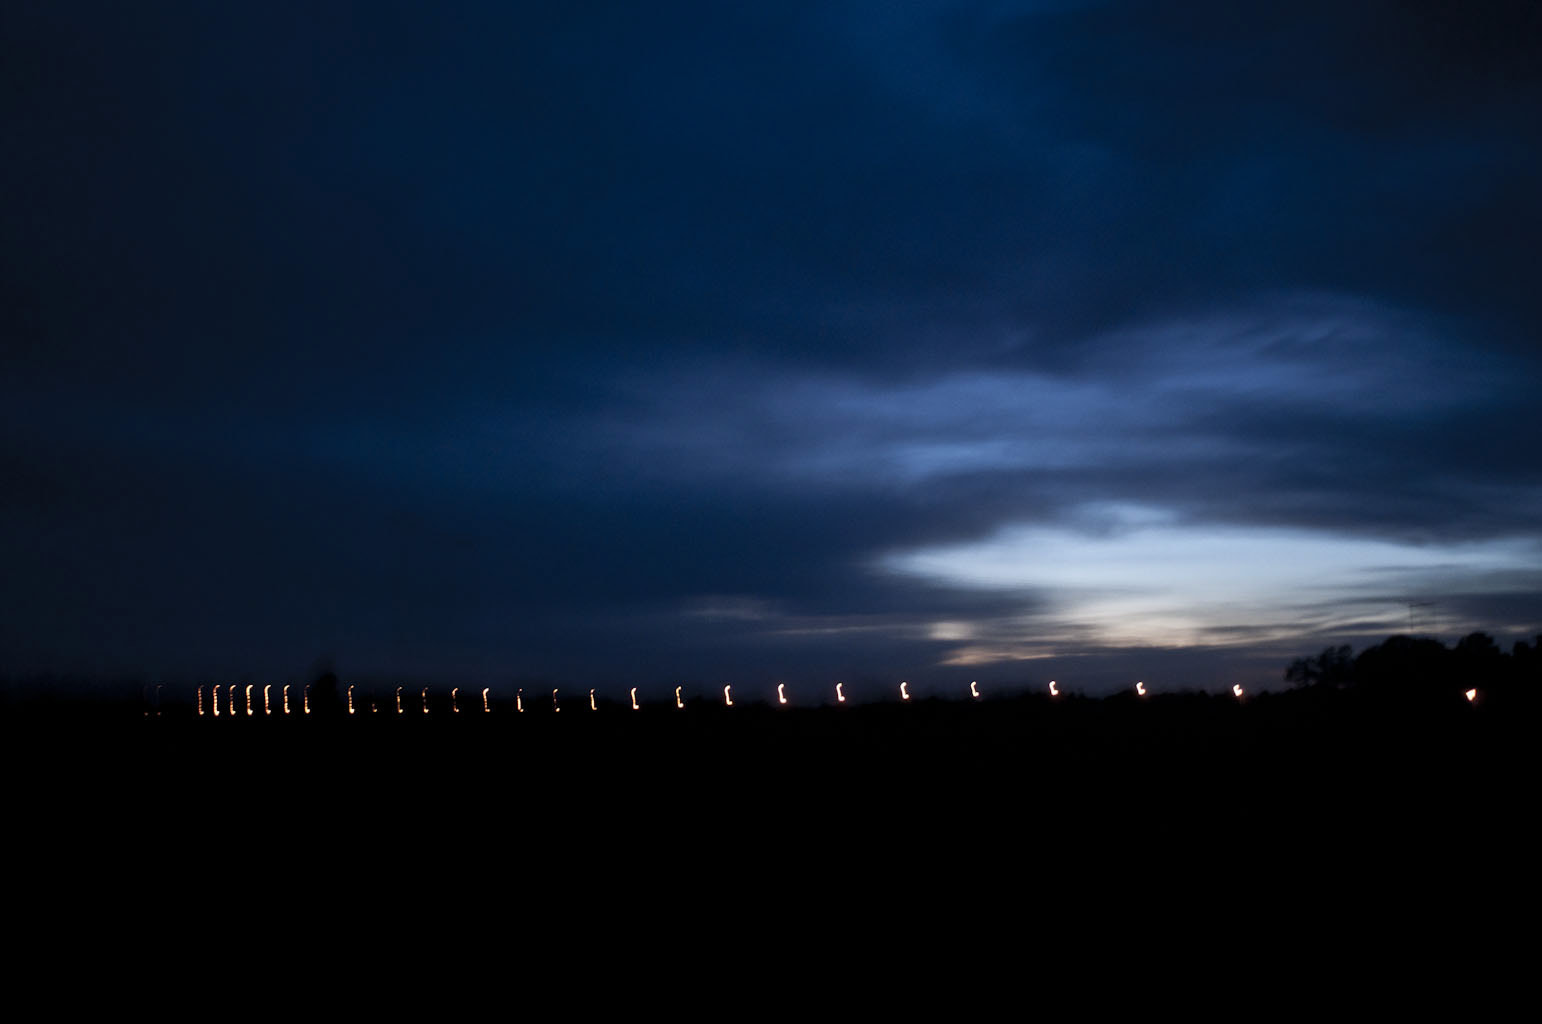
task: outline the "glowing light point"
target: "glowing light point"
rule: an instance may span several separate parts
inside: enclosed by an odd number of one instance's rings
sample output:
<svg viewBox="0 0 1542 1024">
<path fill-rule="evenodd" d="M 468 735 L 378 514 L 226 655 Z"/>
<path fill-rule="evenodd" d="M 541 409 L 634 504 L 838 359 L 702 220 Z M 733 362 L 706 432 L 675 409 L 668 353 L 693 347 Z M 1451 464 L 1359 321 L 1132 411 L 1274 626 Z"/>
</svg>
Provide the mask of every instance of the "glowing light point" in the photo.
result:
<svg viewBox="0 0 1542 1024">
<path fill-rule="evenodd" d="M 595 697 L 595 691 L 592 687 L 589 693 L 589 702 L 592 711 L 597 711 L 597 707 Z"/>
<path fill-rule="evenodd" d="M 1147 694 L 1143 681 L 1138 681 L 1136 685 L 1136 694 L 1142 697 L 1146 696 Z"/>
<path fill-rule="evenodd" d="M 312 684 L 307 684 L 304 689 L 302 696 L 303 713 L 308 716 L 311 712 L 309 702 L 309 692 Z"/>
<path fill-rule="evenodd" d="M 1234 684 L 1232 688 L 1232 692 L 1235 697 L 1240 700 L 1243 698 L 1244 694 L 1243 688 L 1238 684 Z"/>
<path fill-rule="evenodd" d="M 843 692 L 843 684 L 840 682 L 836 682 L 836 694 L 838 703 L 845 703 L 846 698 Z"/>
<path fill-rule="evenodd" d="M 453 713 L 459 713 L 460 711 L 458 704 L 458 687 L 454 687 L 451 692 L 452 702 L 452 709 Z"/>
<path fill-rule="evenodd" d="M 779 703 L 784 705 L 788 703 L 784 690 L 785 684 L 778 684 L 777 690 Z"/>
<path fill-rule="evenodd" d="M 972 698 L 979 699 L 980 695 L 977 685 L 977 681 L 972 681 L 970 684 L 970 693 Z"/>
<path fill-rule="evenodd" d="M 423 713 L 426 715 L 430 713 L 428 694 L 428 688 L 424 687 L 421 692 L 421 697 Z"/>
<path fill-rule="evenodd" d="M 282 699 L 283 713 L 286 715 L 290 714 L 289 695 L 290 684 L 285 684 L 282 691 Z"/>
<path fill-rule="evenodd" d="M 725 684 L 724 688 L 725 706 L 729 707 L 733 706 L 733 702 L 731 698 L 730 684 Z"/>
<path fill-rule="evenodd" d="M 347 706 L 349 715 L 354 715 L 356 712 L 354 701 L 354 695 L 355 685 L 349 685 L 347 692 Z"/>
<path fill-rule="evenodd" d="M 678 686 L 675 689 L 675 693 L 677 709 L 684 709 L 685 705 L 681 696 L 681 691 L 682 687 Z"/>
<path fill-rule="evenodd" d="M 404 714 L 404 710 L 402 702 L 402 692 L 404 688 L 398 685 L 395 692 L 395 701 L 398 714 Z"/>
<path fill-rule="evenodd" d="M 229 714 L 233 717 L 237 714 L 236 697 L 238 688 L 236 684 L 231 684 L 229 691 Z"/>
<path fill-rule="evenodd" d="M 490 713 L 491 711 L 489 700 L 489 692 L 490 688 L 484 688 L 482 692 L 482 699 L 484 707 L 484 713 Z"/>
<path fill-rule="evenodd" d="M 630 689 L 630 696 L 633 710 L 640 710 L 640 706 L 638 703 L 636 695 L 636 686 Z"/>
<path fill-rule="evenodd" d="M 1465 691 L 1464 695 L 1469 702 L 1472 703 L 1476 701 L 1478 694 L 1477 688 L 1471 688 Z"/>
<path fill-rule="evenodd" d="M 1057 684 L 1055 680 L 1051 680 L 1049 683 L 1049 692 L 1051 697 L 1059 697 L 1059 692 L 1057 688 Z"/>
<path fill-rule="evenodd" d="M 516 711 L 522 714 L 524 710 L 522 700 L 522 688 L 517 690 L 516 699 Z"/>
<path fill-rule="evenodd" d="M 911 696 L 908 690 L 908 682 L 903 681 L 900 685 L 900 693 L 902 701 L 907 701 L 911 700 Z"/>
<path fill-rule="evenodd" d="M 252 695 L 253 684 L 247 684 L 244 691 L 246 707 L 246 715 L 253 716 Z"/>
<path fill-rule="evenodd" d="M 263 703 L 265 715 L 271 715 L 271 705 L 270 698 L 271 684 L 266 684 L 263 689 Z"/>
<path fill-rule="evenodd" d="M 560 712 L 561 709 L 558 700 L 558 691 L 555 687 L 552 692 L 553 710 L 555 712 Z"/>
</svg>

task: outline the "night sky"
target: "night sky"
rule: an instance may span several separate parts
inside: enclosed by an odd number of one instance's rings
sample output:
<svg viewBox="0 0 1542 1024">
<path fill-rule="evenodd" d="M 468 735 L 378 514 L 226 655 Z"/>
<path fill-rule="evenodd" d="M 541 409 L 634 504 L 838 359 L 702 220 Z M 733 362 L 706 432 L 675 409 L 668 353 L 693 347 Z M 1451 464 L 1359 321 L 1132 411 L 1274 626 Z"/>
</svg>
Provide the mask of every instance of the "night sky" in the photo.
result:
<svg viewBox="0 0 1542 1024">
<path fill-rule="evenodd" d="M 342 4 L 8 3 L 0 14 L 0 189 L 0 674 L 298 679 L 330 666 L 346 679 L 624 687 L 731 682 L 754 694 L 781 680 L 820 697 L 834 679 L 873 694 L 906 677 L 918 693 L 1061 683 L 1094 694 L 1141 677 L 1157 688 L 1277 685 L 1290 657 L 1412 630 L 1448 640 L 1481 628 L 1505 644 L 1542 631 L 1542 258 L 1542 5 L 1535 3 L 919 2 Z"/>
</svg>

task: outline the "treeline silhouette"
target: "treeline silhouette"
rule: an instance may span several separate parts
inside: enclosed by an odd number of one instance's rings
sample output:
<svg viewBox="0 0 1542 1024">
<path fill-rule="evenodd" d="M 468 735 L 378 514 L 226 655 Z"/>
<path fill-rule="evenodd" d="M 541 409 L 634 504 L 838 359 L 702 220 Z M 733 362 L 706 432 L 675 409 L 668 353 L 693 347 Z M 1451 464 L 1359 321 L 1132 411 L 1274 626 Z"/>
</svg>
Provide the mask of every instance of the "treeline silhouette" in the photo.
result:
<svg viewBox="0 0 1542 1024">
<path fill-rule="evenodd" d="M 1483 702 L 1488 707 L 1535 709 L 1542 694 L 1542 634 L 1533 643 L 1518 640 L 1506 654 L 1490 634 L 1475 631 L 1449 647 L 1435 639 L 1396 635 L 1355 655 L 1349 645 L 1329 646 L 1316 655 L 1294 659 L 1285 670 L 1284 679 L 1299 690 L 1316 695 L 1339 693 L 1405 706 Z"/>
</svg>

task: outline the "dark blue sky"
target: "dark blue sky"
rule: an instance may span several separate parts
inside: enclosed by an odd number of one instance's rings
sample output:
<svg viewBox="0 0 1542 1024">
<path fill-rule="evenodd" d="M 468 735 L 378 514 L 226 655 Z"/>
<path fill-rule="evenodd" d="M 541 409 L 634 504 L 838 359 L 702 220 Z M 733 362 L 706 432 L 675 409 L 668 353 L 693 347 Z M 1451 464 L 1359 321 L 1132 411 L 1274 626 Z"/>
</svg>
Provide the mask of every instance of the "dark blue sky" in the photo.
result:
<svg viewBox="0 0 1542 1024">
<path fill-rule="evenodd" d="M 1275 682 L 1289 657 L 1414 627 L 1448 638 L 1480 627 L 1507 641 L 1542 631 L 1541 374 L 1542 13 L 1537 3 L 783 3 L 739 4 L 8 4 L 4 13 L 0 416 L 0 672 L 299 678 L 325 658 L 346 677 L 661 687 L 679 681 L 917 680 L 917 689 L 1073 679 L 1093 692 L 1141 675 L 1161 686 Z"/>
</svg>

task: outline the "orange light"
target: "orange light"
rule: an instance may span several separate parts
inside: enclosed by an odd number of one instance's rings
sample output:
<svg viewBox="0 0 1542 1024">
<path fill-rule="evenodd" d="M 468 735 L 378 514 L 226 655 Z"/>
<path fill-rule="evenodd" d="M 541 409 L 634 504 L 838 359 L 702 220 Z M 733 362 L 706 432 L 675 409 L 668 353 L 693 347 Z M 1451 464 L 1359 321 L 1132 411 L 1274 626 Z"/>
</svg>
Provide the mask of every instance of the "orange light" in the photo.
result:
<svg viewBox="0 0 1542 1024">
<path fill-rule="evenodd" d="M 784 705 L 788 703 L 784 690 L 785 684 L 778 684 L 777 690 L 779 703 Z"/>
<path fill-rule="evenodd" d="M 843 692 L 843 684 L 840 682 L 836 682 L 836 694 L 838 703 L 845 703 L 846 698 Z"/>
<path fill-rule="evenodd" d="M 633 710 L 640 710 L 640 706 L 637 701 L 636 694 L 636 689 L 634 686 L 630 691 L 630 696 Z"/>
<path fill-rule="evenodd" d="M 522 688 L 517 690 L 516 699 L 516 709 L 518 713 L 522 713 L 524 710 L 522 702 Z"/>
<path fill-rule="evenodd" d="M 229 714 L 233 717 L 237 714 L 236 699 L 237 690 L 238 688 L 236 684 L 231 684 L 229 692 Z"/>
<path fill-rule="evenodd" d="M 458 687 L 454 687 L 451 694 L 452 698 L 452 709 L 453 713 L 459 713 L 460 711 L 458 704 Z"/>
<path fill-rule="evenodd" d="M 302 695 L 303 711 L 305 715 L 309 715 L 311 711 L 308 698 L 311 684 L 307 684 L 305 687 Z"/>
<path fill-rule="evenodd" d="M 561 708 L 557 697 L 558 691 L 555 687 L 552 692 L 553 708 L 554 712 L 560 712 Z"/>
<path fill-rule="evenodd" d="M 428 692 L 428 688 L 424 687 L 421 692 L 421 697 L 423 713 L 426 715 L 430 713 L 429 702 L 427 694 Z"/>
<path fill-rule="evenodd" d="M 289 699 L 289 693 L 290 685 L 285 683 L 282 693 L 282 699 L 283 713 L 286 715 L 290 714 Z"/>
<path fill-rule="evenodd" d="M 246 711 L 247 716 L 253 716 L 252 697 L 252 692 L 253 684 L 246 684 L 244 692 Z"/>
<path fill-rule="evenodd" d="M 678 709 L 684 709 L 685 705 L 681 696 L 681 691 L 682 687 L 678 686 L 675 689 L 675 694 L 677 706 Z"/>
<path fill-rule="evenodd" d="M 1051 680 L 1049 683 L 1049 692 L 1052 697 L 1059 697 L 1059 692 L 1057 688 L 1057 684 L 1055 680 Z"/>
<path fill-rule="evenodd" d="M 977 681 L 972 681 L 970 684 L 970 692 L 973 699 L 980 699 L 980 694 L 977 685 Z"/>
<path fill-rule="evenodd" d="M 1232 692 L 1235 697 L 1240 700 L 1243 698 L 1244 694 L 1243 688 L 1238 684 L 1234 684 L 1232 688 Z"/>
<path fill-rule="evenodd" d="M 725 684 L 724 688 L 725 706 L 733 706 L 730 689 L 730 684 Z"/>
<path fill-rule="evenodd" d="M 484 688 L 482 692 L 482 697 L 484 708 L 484 713 L 490 713 L 491 710 L 489 702 L 489 688 Z"/>
<path fill-rule="evenodd" d="M 271 715 L 271 705 L 270 698 L 271 684 L 265 684 L 263 691 L 263 703 L 265 715 Z"/>
<path fill-rule="evenodd" d="M 1471 703 L 1476 701 L 1478 694 L 1477 689 L 1473 688 L 1465 691 L 1465 698 Z"/>
<path fill-rule="evenodd" d="M 395 701 L 398 714 L 404 714 L 404 710 L 402 702 L 402 695 L 403 687 L 397 686 L 395 693 Z"/>
<path fill-rule="evenodd" d="M 900 692 L 902 701 L 909 701 L 911 696 L 908 690 L 908 682 L 903 681 L 900 685 Z"/>
<path fill-rule="evenodd" d="M 597 707 L 595 699 L 595 691 L 592 687 L 589 693 L 589 702 L 592 711 L 597 711 Z"/>
<path fill-rule="evenodd" d="M 1136 685 L 1136 691 L 1138 695 L 1143 697 L 1147 695 L 1147 692 L 1142 681 L 1138 681 Z"/>
<path fill-rule="evenodd" d="M 347 699 L 348 713 L 351 715 L 355 714 L 354 695 L 355 685 L 350 685 L 347 690 Z"/>
<path fill-rule="evenodd" d="M 211 685 L 211 698 L 213 713 L 213 717 L 219 717 L 220 713 L 218 696 L 217 685 Z M 200 714 L 202 714 L 201 703 L 201 687 L 199 691 L 200 699 Z"/>
</svg>

